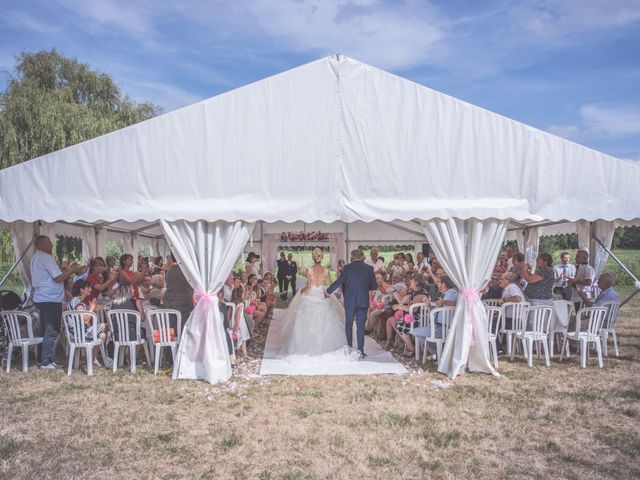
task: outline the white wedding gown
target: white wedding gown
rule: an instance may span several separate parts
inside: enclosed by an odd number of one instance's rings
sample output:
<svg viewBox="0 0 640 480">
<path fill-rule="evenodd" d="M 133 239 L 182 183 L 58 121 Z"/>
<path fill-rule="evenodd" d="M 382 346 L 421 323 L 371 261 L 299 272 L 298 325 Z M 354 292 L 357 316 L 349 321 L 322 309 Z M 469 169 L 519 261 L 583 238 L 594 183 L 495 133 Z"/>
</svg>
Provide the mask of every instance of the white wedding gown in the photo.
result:
<svg viewBox="0 0 640 480">
<path fill-rule="evenodd" d="M 358 352 L 345 348 L 346 342 L 344 323 L 345 316 L 343 307 L 334 296 L 325 297 L 324 286 L 310 286 L 306 293 L 296 295 L 291 302 L 283 318 L 282 334 L 283 346 L 278 354 L 278 358 L 283 358 L 294 364 L 340 361 L 351 361 L 357 359 Z"/>
</svg>

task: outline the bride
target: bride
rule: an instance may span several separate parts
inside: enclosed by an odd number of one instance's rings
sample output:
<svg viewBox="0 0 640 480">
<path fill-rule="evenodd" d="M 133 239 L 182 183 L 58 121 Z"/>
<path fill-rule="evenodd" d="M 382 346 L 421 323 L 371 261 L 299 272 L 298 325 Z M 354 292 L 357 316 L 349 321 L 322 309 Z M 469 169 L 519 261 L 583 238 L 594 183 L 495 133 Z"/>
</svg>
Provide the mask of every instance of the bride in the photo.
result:
<svg viewBox="0 0 640 480">
<path fill-rule="evenodd" d="M 307 285 L 292 300 L 284 316 L 282 333 L 284 344 L 277 357 L 300 360 L 300 356 L 313 357 L 326 356 L 326 354 L 338 354 L 344 357 L 344 351 L 343 347 L 346 343 L 344 323 L 344 309 L 335 297 L 326 295 L 324 284 L 329 275 L 328 271 L 322 267 L 323 251 L 319 248 L 315 248 L 312 253 L 314 265 L 307 270 Z"/>
</svg>

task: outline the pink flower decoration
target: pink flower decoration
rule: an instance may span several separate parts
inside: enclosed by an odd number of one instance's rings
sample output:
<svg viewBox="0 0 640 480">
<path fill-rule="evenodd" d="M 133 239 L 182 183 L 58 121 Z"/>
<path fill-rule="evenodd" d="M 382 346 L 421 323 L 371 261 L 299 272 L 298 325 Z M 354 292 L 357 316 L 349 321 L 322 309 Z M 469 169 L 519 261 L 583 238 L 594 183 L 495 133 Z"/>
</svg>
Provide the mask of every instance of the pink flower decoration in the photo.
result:
<svg viewBox="0 0 640 480">
<path fill-rule="evenodd" d="M 395 312 L 394 317 L 399 320 L 403 318 L 403 312 L 399 310 Z"/>
<path fill-rule="evenodd" d="M 379 302 L 381 303 L 377 303 L 377 308 L 381 310 L 384 309 L 385 305 L 385 303 L 383 302 Z"/>
<path fill-rule="evenodd" d="M 412 323 L 414 320 L 414 316 L 408 313 L 404 315 L 404 322 L 408 324 Z"/>
<path fill-rule="evenodd" d="M 245 309 L 245 311 L 247 314 L 252 315 L 255 311 L 256 309 L 254 305 L 251 305 Z"/>
</svg>

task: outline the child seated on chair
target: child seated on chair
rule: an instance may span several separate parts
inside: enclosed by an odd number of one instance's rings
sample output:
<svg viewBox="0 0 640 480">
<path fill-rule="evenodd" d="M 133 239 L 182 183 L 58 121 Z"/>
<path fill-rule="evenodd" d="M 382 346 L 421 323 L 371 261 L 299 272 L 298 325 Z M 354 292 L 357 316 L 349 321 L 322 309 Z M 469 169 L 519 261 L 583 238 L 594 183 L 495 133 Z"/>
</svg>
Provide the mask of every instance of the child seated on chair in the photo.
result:
<svg viewBox="0 0 640 480">
<path fill-rule="evenodd" d="M 97 312 L 102 308 L 96 305 L 96 300 L 92 299 L 87 305 L 86 299 L 90 297 L 92 292 L 92 285 L 86 280 L 77 280 L 72 287 L 72 297 L 68 306 L 68 311 L 78 311 Z M 80 332 L 75 332 L 75 324 L 67 318 L 67 325 L 70 337 L 68 341 L 72 342 L 93 341 L 94 337 L 94 329 L 97 329 L 95 337 L 104 343 L 106 342 L 108 329 L 106 323 L 98 323 L 92 325 L 92 315 L 83 315 L 83 321 L 85 325 L 85 339 L 78 339 L 77 336 Z M 94 347 L 94 364 L 101 366 L 97 358 L 98 347 Z M 108 364 L 108 360 L 104 357 L 103 361 Z"/>
</svg>

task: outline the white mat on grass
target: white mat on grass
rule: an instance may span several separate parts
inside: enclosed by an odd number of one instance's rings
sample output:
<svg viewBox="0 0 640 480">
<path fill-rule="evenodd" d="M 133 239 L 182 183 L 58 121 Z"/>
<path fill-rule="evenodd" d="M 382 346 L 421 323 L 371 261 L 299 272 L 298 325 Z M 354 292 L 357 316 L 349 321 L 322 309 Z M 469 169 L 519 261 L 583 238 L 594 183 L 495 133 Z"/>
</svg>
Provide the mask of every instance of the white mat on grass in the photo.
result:
<svg viewBox="0 0 640 480">
<path fill-rule="evenodd" d="M 283 345 L 283 340 L 281 335 L 282 321 L 285 310 L 276 309 L 270 324 L 260 371 L 260 375 L 359 375 L 382 374 L 402 374 L 407 373 L 407 369 L 388 352 L 384 350 L 371 338 L 365 336 L 365 351 L 367 355 L 366 360 L 354 361 L 335 359 L 329 361 L 325 358 L 320 358 L 317 362 L 306 360 L 303 365 L 276 358 Z M 353 345 L 356 345 L 354 324 L 354 338 Z"/>
</svg>

